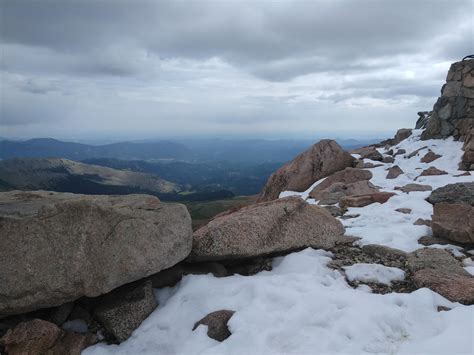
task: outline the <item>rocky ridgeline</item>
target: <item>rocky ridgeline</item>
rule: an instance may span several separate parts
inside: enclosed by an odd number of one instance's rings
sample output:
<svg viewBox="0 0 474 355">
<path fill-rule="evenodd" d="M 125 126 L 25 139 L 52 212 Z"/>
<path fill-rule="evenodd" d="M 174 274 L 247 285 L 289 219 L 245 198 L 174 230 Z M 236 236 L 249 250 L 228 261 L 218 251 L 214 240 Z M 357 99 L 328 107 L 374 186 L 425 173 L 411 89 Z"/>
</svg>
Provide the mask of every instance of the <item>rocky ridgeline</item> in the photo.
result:
<svg viewBox="0 0 474 355">
<path fill-rule="evenodd" d="M 393 139 L 347 153 L 334 141 L 324 140 L 316 144 L 274 173 L 267 182 L 257 204 L 220 214 L 192 234 L 190 215 L 183 205 L 162 203 L 155 197 L 144 195 L 110 196 L 90 196 L 42 191 L 0 193 L 0 337 L 0 347 L 9 354 L 78 354 L 86 347 L 100 341 L 119 343 L 125 341 L 158 305 L 152 289 L 176 285 L 185 274 L 212 274 L 218 278 L 235 274 L 250 275 L 272 268 L 272 257 L 311 247 L 331 250 L 334 260 L 328 265 L 344 274 L 351 265 L 363 262 L 402 269 L 408 277 L 389 286 L 369 283 L 374 292 L 410 292 L 421 287 L 428 287 L 453 301 L 474 305 L 474 279 L 462 266 L 458 259 L 445 250 L 423 248 L 411 253 L 375 244 L 360 246 L 354 244 L 359 238 L 347 236 L 341 221 L 358 217 L 347 213 L 349 208 L 360 208 L 376 203 L 384 204 L 395 195 L 432 190 L 431 186 L 413 182 L 386 192 L 369 181 L 373 176 L 371 169 L 388 164 L 386 179 L 391 181 L 406 173 L 393 163 L 398 155 L 409 159 L 420 156 L 423 163 L 435 162 L 441 156 L 422 148 L 410 153 L 397 146 L 412 135 L 411 129 L 400 129 Z M 426 127 L 422 138 L 443 138 L 451 135 L 464 140 L 465 151 L 462 166 L 472 169 L 470 159 L 472 128 L 472 66 L 473 60 L 453 64 L 441 97 L 430 116 L 423 116 Z M 474 243 L 474 182 L 447 185 L 432 191 L 428 201 L 434 205 L 432 220 L 415 221 L 432 227 L 433 235 L 421 238 L 418 243 L 426 245 L 449 243 L 471 248 Z M 235 314 L 233 310 L 217 309 L 203 318 L 193 320 L 195 329 L 201 325 L 208 326 L 208 336 L 221 342 L 231 335 L 226 323 Z M 419 173 L 421 177 L 447 174 L 433 166 Z M 283 191 L 307 192 L 301 197 L 279 197 Z M 410 208 L 398 208 L 394 213 L 411 214 Z M 356 288 L 359 284 L 348 279 L 348 284 Z M 308 204 L 306 198 L 319 203 Z M 324 178 L 322 182 L 312 187 L 315 182 Z"/>
<path fill-rule="evenodd" d="M 464 154 L 460 165 L 460 169 L 465 170 L 474 170 L 474 59 L 468 59 L 459 62 L 453 63 L 447 75 L 446 84 L 442 86 L 441 94 L 434 106 L 430 117 L 424 122 L 421 121 L 417 128 L 425 128 L 421 139 L 437 139 L 452 136 L 456 139 L 464 142 Z"/>
</svg>

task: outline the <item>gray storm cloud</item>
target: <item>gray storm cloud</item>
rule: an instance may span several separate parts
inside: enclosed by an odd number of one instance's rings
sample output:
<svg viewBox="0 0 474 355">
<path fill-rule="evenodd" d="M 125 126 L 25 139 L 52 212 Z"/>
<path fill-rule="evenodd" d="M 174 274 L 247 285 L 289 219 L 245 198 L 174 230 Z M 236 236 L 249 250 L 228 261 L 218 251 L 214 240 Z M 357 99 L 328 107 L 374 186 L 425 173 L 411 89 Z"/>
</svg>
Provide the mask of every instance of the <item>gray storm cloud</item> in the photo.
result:
<svg viewBox="0 0 474 355">
<path fill-rule="evenodd" d="M 474 51 L 473 2 L 469 0 L 354 1 L 346 0 L 324 1 L 82 1 L 63 0 L 20 1 L 5 0 L 0 3 L 1 17 L 0 30 L 2 95 L 1 100 L 0 135 L 28 137 L 42 135 L 66 137 L 93 135 L 147 137 L 190 135 L 258 135 L 270 137 L 330 134 L 377 134 L 413 124 L 418 110 L 429 109 L 438 93 L 450 63 Z"/>
</svg>

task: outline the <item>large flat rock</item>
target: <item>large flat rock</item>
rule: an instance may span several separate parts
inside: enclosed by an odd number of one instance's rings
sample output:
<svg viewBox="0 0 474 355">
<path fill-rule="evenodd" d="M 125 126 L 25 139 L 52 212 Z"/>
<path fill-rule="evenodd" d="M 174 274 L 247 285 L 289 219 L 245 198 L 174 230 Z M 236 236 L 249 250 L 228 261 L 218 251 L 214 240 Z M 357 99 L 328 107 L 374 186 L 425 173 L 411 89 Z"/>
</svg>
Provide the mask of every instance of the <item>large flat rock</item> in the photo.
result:
<svg viewBox="0 0 474 355">
<path fill-rule="evenodd" d="M 307 247 L 321 248 L 325 249 L 331 248 L 344 232 L 342 224 L 323 208 L 307 203 L 299 197 L 289 197 L 245 207 L 233 213 L 220 215 L 194 233 L 193 248 L 189 259 L 195 261 L 228 260 L 251 258 L 260 256 L 284 253 Z"/>
<path fill-rule="evenodd" d="M 43 191 L 27 192 L 13 191 L 0 194 L 0 317 L 63 304 L 83 296 L 93 297 L 106 293 L 119 286 L 148 276 L 170 267 L 187 257 L 192 247 L 191 219 L 185 206 L 178 204 L 162 204 L 157 197 L 146 195 L 105 196 L 61 193 Z"/>
</svg>

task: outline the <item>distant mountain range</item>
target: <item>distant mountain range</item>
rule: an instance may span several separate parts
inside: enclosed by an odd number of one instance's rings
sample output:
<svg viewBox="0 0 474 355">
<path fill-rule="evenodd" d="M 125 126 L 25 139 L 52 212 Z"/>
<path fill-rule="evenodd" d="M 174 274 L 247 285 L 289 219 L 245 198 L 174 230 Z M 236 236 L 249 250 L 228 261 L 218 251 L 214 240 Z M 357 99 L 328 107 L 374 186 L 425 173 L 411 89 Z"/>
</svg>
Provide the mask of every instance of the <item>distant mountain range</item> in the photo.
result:
<svg viewBox="0 0 474 355">
<path fill-rule="evenodd" d="M 189 140 L 182 142 L 161 141 L 157 142 L 127 142 L 99 145 L 91 145 L 73 142 L 64 142 L 47 138 L 42 138 L 25 141 L 0 141 L 0 190 L 35 190 L 39 189 L 88 194 L 114 194 L 145 193 L 155 195 L 166 201 L 200 201 L 221 199 L 242 195 L 253 195 L 259 193 L 269 176 L 282 165 L 309 147 L 313 142 L 306 140 L 225 140 L 221 139 Z M 351 149 L 373 142 L 369 141 L 346 140 L 339 143 L 347 149 Z"/>
<path fill-rule="evenodd" d="M 64 158 L 74 160 L 81 160 L 91 158 L 118 158 L 130 160 L 139 159 L 147 160 L 150 159 L 170 159 L 177 160 L 186 159 L 193 154 L 188 148 L 183 145 L 178 143 L 165 141 L 145 143 L 136 143 L 126 142 L 109 144 L 96 146 L 71 142 L 65 142 L 49 138 L 39 138 L 25 141 L 0 141 L 0 158 L 5 159 L 23 157 L 51 157 Z"/>
<path fill-rule="evenodd" d="M 150 160 L 200 162 L 234 162 L 253 165 L 268 162 L 286 162 L 309 147 L 315 141 L 305 140 L 267 140 L 263 139 L 241 140 L 209 139 L 192 139 L 181 141 L 124 142 L 100 145 L 92 145 L 73 142 L 65 142 L 49 138 L 38 138 L 24 141 L 16 141 L 6 140 L 0 141 L 0 159 L 4 159 L 24 157 L 47 158 L 51 157 L 62 158 L 78 161 L 96 158 L 109 158 L 127 160 Z M 380 140 L 340 140 L 339 142 L 344 148 L 351 149 L 375 142 Z"/>
<path fill-rule="evenodd" d="M 0 189 L 5 190 L 15 189 L 28 190 L 38 190 L 38 189 L 91 194 L 98 193 L 122 194 L 129 193 L 169 194 L 182 192 L 184 188 L 179 184 L 167 181 L 155 175 L 144 173 L 120 170 L 76 162 L 67 159 L 51 158 L 17 158 L 0 161 Z"/>
</svg>

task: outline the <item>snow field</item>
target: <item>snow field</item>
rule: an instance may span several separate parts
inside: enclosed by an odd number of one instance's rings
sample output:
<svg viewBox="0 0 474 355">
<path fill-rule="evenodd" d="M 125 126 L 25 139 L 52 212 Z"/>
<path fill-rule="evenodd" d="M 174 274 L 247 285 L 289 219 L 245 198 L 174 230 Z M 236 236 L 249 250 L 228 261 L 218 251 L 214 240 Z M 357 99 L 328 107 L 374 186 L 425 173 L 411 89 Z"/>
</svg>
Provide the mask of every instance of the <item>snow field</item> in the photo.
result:
<svg viewBox="0 0 474 355">
<path fill-rule="evenodd" d="M 411 293 L 373 294 L 367 285 L 361 285 L 355 289 L 350 287 L 341 273 L 326 266 L 331 259 L 331 253 L 320 250 L 306 249 L 274 260 L 272 271 L 246 277 L 238 275 L 218 279 L 210 275 L 188 275 L 174 287 L 156 290 L 156 296 L 160 305 L 142 324 L 127 341 L 119 345 L 98 344 L 85 350 L 85 355 L 114 354 L 256 354 L 326 354 L 331 353 L 360 354 L 367 353 L 473 355 L 474 351 L 474 307 L 451 302 L 426 287 Z M 410 183 L 429 184 L 435 189 L 450 183 L 474 181 L 474 176 L 457 177 L 462 144 L 451 139 L 419 141 L 420 131 L 414 131 L 412 136 L 392 149 L 406 149 L 406 154 L 396 156 L 394 163 L 371 169 L 373 176 L 370 182 L 384 190 L 398 193 L 384 204 L 374 204 L 361 208 L 350 208 L 347 214 L 360 214 L 359 217 L 340 221 L 346 226 L 346 235 L 361 237 L 360 244 L 380 244 L 410 252 L 422 247 L 417 241 L 420 237 L 432 234 L 429 227 L 412 225 L 418 218 L 431 219 L 432 207 L 425 199 L 431 192 L 402 193 L 394 188 Z M 348 279 L 389 283 L 404 278 L 402 270 L 376 264 L 357 264 L 344 268 Z M 237 311 L 228 322 L 232 335 L 221 343 L 207 337 L 205 325 L 192 332 L 193 324 L 209 313 L 221 309 Z M 403 157 L 424 146 L 443 156 L 428 165 L 419 161 L 429 150 L 424 148 L 417 156 L 407 159 Z M 318 202 L 308 198 L 309 192 L 324 179 L 315 182 L 306 192 L 283 191 L 279 197 L 297 195 L 312 203 Z M 417 178 L 421 172 L 430 166 L 447 171 L 448 175 Z M 387 168 L 397 164 L 405 173 L 392 180 L 386 179 Z M 474 263 L 471 258 L 464 258 L 464 268 L 474 275 Z M 437 248 L 444 248 L 461 255 L 458 247 L 433 245 Z M 411 208 L 411 214 L 396 213 L 397 208 Z M 438 312 L 438 306 L 449 307 L 450 311 Z"/>
<path fill-rule="evenodd" d="M 381 295 L 350 288 L 340 273 L 325 266 L 331 259 L 331 254 L 320 250 L 307 249 L 275 260 L 273 270 L 248 277 L 236 275 L 224 278 L 216 278 L 211 275 L 186 276 L 176 287 L 155 291 L 161 306 L 134 332 L 130 339 L 118 346 L 99 344 L 84 351 L 85 355 L 100 354 L 289 354 L 342 353 L 358 354 L 365 353 L 408 353 L 473 354 L 472 338 L 474 334 L 474 308 L 452 303 L 428 289 L 421 289 L 409 294 L 391 294 Z M 192 332 L 193 324 L 209 313 L 220 309 L 228 309 L 236 311 L 229 324 L 232 335 L 221 344 L 207 337 L 205 325 Z M 438 305 L 454 309 L 448 312 L 437 312 Z"/>
</svg>

